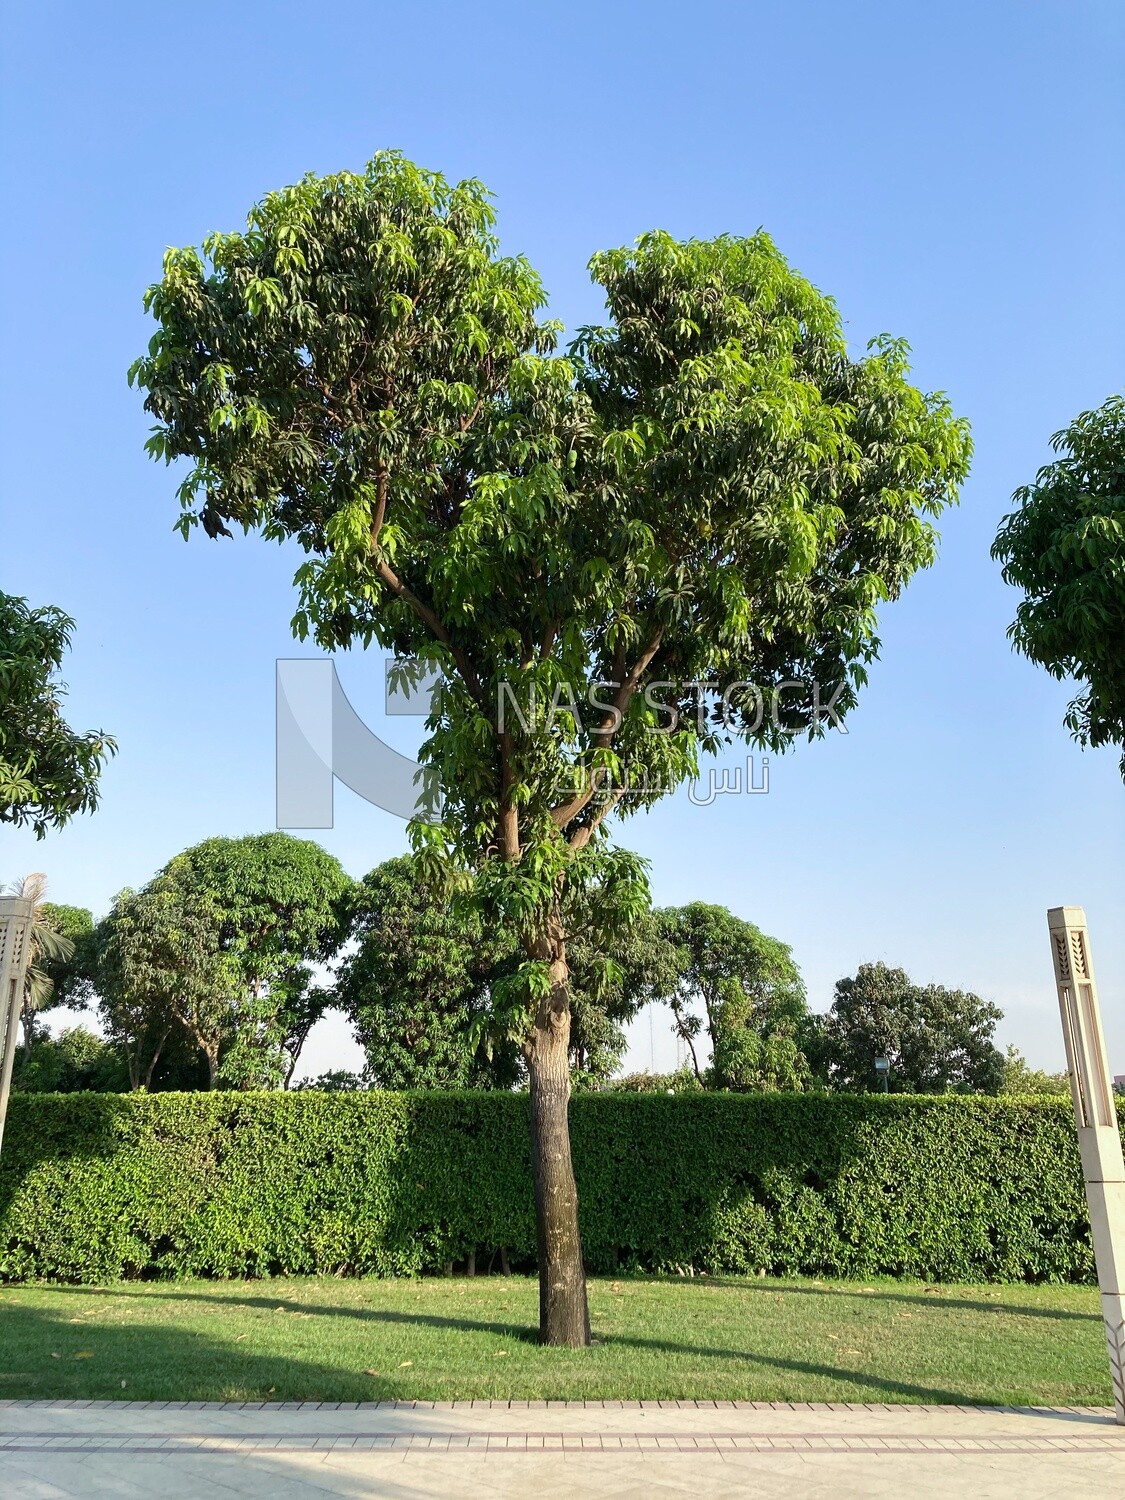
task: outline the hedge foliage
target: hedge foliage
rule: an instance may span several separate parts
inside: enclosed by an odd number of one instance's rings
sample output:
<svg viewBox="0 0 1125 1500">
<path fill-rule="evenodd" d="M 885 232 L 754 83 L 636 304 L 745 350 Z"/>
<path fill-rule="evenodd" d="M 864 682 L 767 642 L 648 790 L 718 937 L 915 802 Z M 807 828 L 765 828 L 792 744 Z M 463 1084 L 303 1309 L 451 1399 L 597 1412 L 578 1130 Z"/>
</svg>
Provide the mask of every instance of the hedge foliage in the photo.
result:
<svg viewBox="0 0 1125 1500">
<path fill-rule="evenodd" d="M 426 1272 L 504 1247 L 515 1264 L 533 1264 L 535 1237 L 525 1094 L 263 1093 L 14 1096 L 0 1166 L 0 1277 L 102 1282 L 120 1278 L 196 1276 L 241 1277 L 322 1272 L 387 1275 Z M 589 1094 L 574 1097 L 571 1115 L 585 1254 L 592 1272 L 695 1266 L 696 1271 L 864 1277 L 885 1274 L 949 1281 L 1093 1279 L 1093 1264 L 1074 1127 L 1068 1100 L 882 1096 Z"/>
</svg>

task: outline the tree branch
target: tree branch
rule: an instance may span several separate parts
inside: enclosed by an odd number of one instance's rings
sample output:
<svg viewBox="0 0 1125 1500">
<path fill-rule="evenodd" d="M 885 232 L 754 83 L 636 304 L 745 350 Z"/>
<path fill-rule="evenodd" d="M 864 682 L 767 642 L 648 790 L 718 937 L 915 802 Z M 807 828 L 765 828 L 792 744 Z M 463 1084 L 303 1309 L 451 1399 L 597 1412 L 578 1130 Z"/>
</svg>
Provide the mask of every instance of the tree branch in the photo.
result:
<svg viewBox="0 0 1125 1500">
<path fill-rule="evenodd" d="M 514 744 L 510 731 L 499 729 L 497 735 L 501 773 L 501 792 L 498 831 L 498 839 L 501 856 L 512 863 L 518 862 L 521 854 L 518 818 L 518 808 L 514 800 L 515 777 L 513 764 Z"/>
<path fill-rule="evenodd" d="M 590 841 L 599 826 L 621 801 L 627 790 L 625 785 L 617 787 L 595 813 L 591 820 L 578 828 L 568 841 L 571 848 L 577 851 L 585 847 Z"/>
<path fill-rule="evenodd" d="M 598 749 L 611 745 L 642 677 L 659 650 L 663 635 L 663 625 L 656 627 L 633 667 L 618 686 L 612 701 L 612 709 L 605 715 L 593 736 L 593 743 Z M 552 820 L 558 828 L 562 829 L 584 810 L 594 795 L 596 777 L 591 777 L 589 787 L 551 811 Z M 624 792 L 622 788 L 615 796 L 614 806 Z M 604 812 L 596 822 L 603 821 Z"/>
<path fill-rule="evenodd" d="M 433 609 L 418 597 L 399 577 L 380 552 L 378 538 L 385 520 L 389 494 L 389 472 L 385 462 L 379 462 L 376 471 L 376 507 L 372 516 L 369 534 L 369 549 L 378 577 L 396 596 L 409 605 L 428 627 L 437 640 L 448 649 L 473 699 L 482 710 L 487 713 L 487 706 L 479 678 L 467 655 L 454 641 L 449 631 Z"/>
<path fill-rule="evenodd" d="M 378 546 L 378 538 L 385 520 L 389 489 L 389 476 L 386 462 L 381 462 L 377 465 L 376 476 L 376 507 L 371 522 L 370 533 L 372 548 Z"/>
</svg>

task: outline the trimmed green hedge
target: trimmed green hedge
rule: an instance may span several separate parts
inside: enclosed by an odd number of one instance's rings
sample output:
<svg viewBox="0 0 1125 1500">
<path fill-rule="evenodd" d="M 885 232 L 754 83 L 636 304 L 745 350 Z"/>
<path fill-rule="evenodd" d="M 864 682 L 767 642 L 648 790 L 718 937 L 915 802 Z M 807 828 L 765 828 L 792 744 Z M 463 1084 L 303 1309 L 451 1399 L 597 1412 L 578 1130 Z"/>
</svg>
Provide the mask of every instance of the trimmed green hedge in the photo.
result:
<svg viewBox="0 0 1125 1500">
<path fill-rule="evenodd" d="M 427 1272 L 504 1246 L 516 1264 L 533 1264 L 535 1238 L 525 1095 L 349 1093 L 15 1096 L 0 1161 L 0 1277 L 102 1282 L 120 1278 L 195 1276 L 238 1277 L 323 1272 L 384 1275 Z M 574 1098 L 571 1115 L 585 1254 L 595 1273 L 694 1265 L 695 1270 L 862 1277 L 884 1274 L 943 1280 L 1091 1280 L 1094 1268 L 1070 1101 L 968 1097 L 592 1094 Z"/>
</svg>

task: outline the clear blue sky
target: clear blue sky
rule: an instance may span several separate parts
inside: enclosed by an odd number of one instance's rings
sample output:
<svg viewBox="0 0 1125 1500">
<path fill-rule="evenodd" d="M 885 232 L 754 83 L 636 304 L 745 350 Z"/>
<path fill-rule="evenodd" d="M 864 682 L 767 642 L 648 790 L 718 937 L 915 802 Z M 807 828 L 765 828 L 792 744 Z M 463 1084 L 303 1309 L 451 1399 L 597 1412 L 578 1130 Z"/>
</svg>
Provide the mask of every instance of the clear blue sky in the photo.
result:
<svg viewBox="0 0 1125 1500">
<path fill-rule="evenodd" d="M 1125 797 L 1113 753 L 1079 752 L 1060 723 L 1068 689 L 1013 655 L 1004 635 L 1015 605 L 987 551 L 1012 490 L 1047 459 L 1049 434 L 1125 383 L 1122 162 L 1125 115 L 1125 11 L 1116 0 L 919 4 L 789 0 L 724 5 L 257 3 L 99 6 L 42 2 L 8 11 L 4 55 L 4 197 L 0 588 L 65 607 L 79 622 L 68 674 L 71 722 L 119 737 L 99 813 L 44 841 L 0 834 L 0 879 L 45 868 L 56 899 L 105 910 L 117 888 L 142 882 L 178 849 L 207 835 L 265 830 L 273 824 L 273 659 L 291 654 L 292 557 L 255 539 L 185 545 L 174 534 L 173 477 L 142 454 L 148 421 L 124 374 L 150 334 L 139 303 L 165 248 L 238 226 L 256 197 L 307 172 L 354 168 L 390 145 L 451 176 L 478 175 L 495 191 L 504 247 L 529 254 L 551 291 L 553 314 L 572 327 L 600 312 L 584 268 L 590 253 L 658 226 L 682 236 L 768 229 L 794 265 L 838 299 L 856 350 L 884 329 L 912 342 L 918 383 L 946 390 L 974 427 L 977 459 L 960 508 L 946 518 L 941 559 L 883 618 L 884 653 L 848 735 L 773 762 L 770 793 L 693 808 L 682 794 L 621 833 L 649 857 L 659 902 L 720 901 L 793 944 L 817 1009 L 859 961 L 884 957 L 922 980 L 977 988 L 1007 1012 L 1001 1032 L 1041 1065 L 1062 1065 L 1043 913 L 1052 903 L 1087 906 L 1115 1070 L 1125 1073 Z M 340 791 L 329 846 L 355 876 L 404 847 L 403 825 Z M 339 662 L 345 687 L 378 728 L 382 665 L 357 655 Z M 328 1032 L 314 1060 L 327 1067 L 342 1033 Z M 634 1061 L 648 1062 L 647 1026 Z"/>
</svg>

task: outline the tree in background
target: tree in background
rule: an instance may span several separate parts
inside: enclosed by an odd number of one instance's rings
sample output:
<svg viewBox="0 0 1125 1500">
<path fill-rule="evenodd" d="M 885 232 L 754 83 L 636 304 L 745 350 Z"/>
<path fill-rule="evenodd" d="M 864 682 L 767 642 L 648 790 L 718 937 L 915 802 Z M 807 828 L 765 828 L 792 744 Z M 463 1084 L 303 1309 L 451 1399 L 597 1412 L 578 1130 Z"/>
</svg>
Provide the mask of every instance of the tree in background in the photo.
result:
<svg viewBox="0 0 1125 1500">
<path fill-rule="evenodd" d="M 1058 679 L 1077 678 L 1083 689 L 1069 706 L 1065 722 L 1080 744 L 1125 746 L 1125 397 L 1116 394 L 1097 410 L 1085 412 L 1051 440 L 1059 459 L 1040 470 L 1034 483 L 1015 491 L 1019 508 L 1004 518 L 992 547 L 993 556 L 1002 561 L 1005 581 L 1025 592 L 1009 634 L 1017 648 Z M 1120 767 L 1125 777 L 1125 752 Z"/>
<path fill-rule="evenodd" d="M 55 607 L 30 608 L 26 600 L 0 593 L 0 822 L 32 827 L 41 839 L 50 828 L 61 828 L 76 814 L 93 810 L 97 805 L 99 777 L 107 759 L 116 751 L 114 741 L 102 732 L 76 734 L 62 718 L 61 704 L 66 688 L 57 677 L 74 628 L 73 620 Z"/>
<path fill-rule="evenodd" d="M 1051 1073 L 1031 1068 L 1024 1057 L 1014 1045 L 1009 1045 L 1004 1056 L 1002 1085 L 999 1092 L 1006 1096 L 1048 1095 L 1057 1096 L 1070 1096 L 1070 1087 L 1067 1072 Z"/>
<path fill-rule="evenodd" d="M 974 994 L 935 985 L 915 986 L 904 971 L 879 963 L 861 965 L 854 977 L 839 980 L 824 1029 L 823 1058 L 832 1087 L 849 1091 L 872 1091 L 882 1088 L 874 1064 L 878 1057 L 890 1062 L 889 1090 L 906 1093 L 936 1093 L 950 1091 L 999 1093 L 1005 1077 L 1005 1058 L 992 1042 L 996 1025 L 1003 1017 L 999 1008 Z"/>
<path fill-rule="evenodd" d="M 741 1091 L 802 1089 L 811 1075 L 799 1042 L 808 1014 L 804 985 L 788 946 L 721 906 L 693 903 L 681 908 L 667 908 L 658 914 L 661 930 L 677 955 L 677 981 L 670 997 L 675 1031 L 687 1047 L 696 1079 L 710 1087 Z M 704 1030 L 711 1047 L 711 1066 L 702 1065 L 697 1042 Z"/>
<path fill-rule="evenodd" d="M 69 952 L 58 951 L 53 955 L 44 951 L 40 954 L 39 965 L 50 988 L 38 1010 L 67 1005 L 72 981 L 72 967 L 79 948 L 94 930 L 93 914 L 89 909 L 44 900 L 41 910 L 44 925 L 68 941 Z"/>
<path fill-rule="evenodd" d="M 589 894 L 578 892 L 569 910 L 567 958 L 570 985 L 572 1074 L 576 1085 L 598 1087 L 610 1081 L 628 1046 L 624 1027 L 645 1005 L 669 1001 L 679 978 L 678 955 L 663 930 L 657 913 L 647 907 L 629 912 L 626 920 L 608 927 L 595 921 Z"/>
<path fill-rule="evenodd" d="M 492 988 L 510 982 L 522 959 L 515 935 L 484 927 L 479 910 L 463 901 L 441 901 L 423 879 L 417 859 L 407 856 L 386 861 L 356 886 L 350 934 L 358 943 L 339 965 L 334 999 L 349 1016 L 367 1056 L 367 1079 L 383 1088 L 510 1088 L 526 1076 L 519 1039 L 491 1023 L 496 1011 Z M 623 1025 L 650 998 L 662 998 L 674 980 L 673 955 L 649 912 L 612 930 L 607 951 L 592 938 L 591 911 L 575 904 L 570 917 L 571 940 L 568 955 L 572 988 L 571 1064 L 576 1081 L 587 1085 L 607 1081 L 625 1050 Z"/>
<path fill-rule="evenodd" d="M 212 838 L 190 848 L 171 861 L 163 873 L 197 909 L 208 908 L 215 920 L 214 943 L 238 991 L 220 1071 L 223 1083 L 240 1087 L 271 1087 L 289 1084 L 310 1029 L 326 1008 L 327 990 L 315 984 L 312 965 L 326 963 L 337 953 L 346 933 L 346 902 L 353 884 L 337 860 L 314 842 L 275 832 L 238 838 Z"/>
<path fill-rule="evenodd" d="M 522 1072 L 518 1047 L 505 1039 L 489 1056 L 476 1023 L 488 1012 L 490 979 L 503 944 L 494 937 L 487 937 L 478 913 L 451 909 L 423 883 L 416 861 L 408 856 L 388 860 L 355 887 L 350 935 L 357 943 L 338 968 L 334 1001 L 349 1016 L 367 1059 L 366 1076 L 375 1086 L 392 1089 L 423 1088 L 510 1087 Z"/>
<path fill-rule="evenodd" d="M 237 839 L 211 838 L 177 856 L 141 890 L 122 892 L 83 950 L 75 1000 L 96 999 L 107 1037 L 121 1048 L 127 1060 L 132 1088 L 151 1088 L 161 1066 L 176 1058 L 175 1077 L 192 1076 L 183 1052 L 186 1040 L 206 1059 L 206 1086 L 277 1087 L 290 1081 L 306 1036 L 328 1001 L 325 990 L 315 984 L 311 965 L 329 960 L 344 939 L 344 906 L 352 884 L 337 861 L 315 844 L 279 832 Z"/>
<path fill-rule="evenodd" d="M 17 1086 L 20 1092 L 121 1092 L 129 1088 L 128 1068 L 123 1054 L 117 1046 L 86 1028 L 75 1027 L 63 1029 L 57 1037 L 44 1036 L 39 1039 L 32 1054 L 18 1075 Z"/>
<path fill-rule="evenodd" d="M 107 1038 L 118 1046 L 127 1060 L 131 1088 L 151 1088 L 156 1068 L 167 1050 L 183 1038 L 206 1060 L 206 1087 L 214 1088 L 219 1081 L 220 1056 L 235 1034 L 240 986 L 236 969 L 218 945 L 221 915 L 207 899 L 189 890 L 173 876 L 162 872 L 139 891 L 127 890 L 119 894 L 110 913 L 95 929 L 86 971 Z"/>
<path fill-rule="evenodd" d="M 733 737 L 782 749 L 794 733 L 825 733 L 820 684 L 840 717 L 850 709 L 878 648 L 874 611 L 935 557 L 933 521 L 967 473 L 970 441 L 944 400 L 909 385 L 904 345 L 888 341 L 851 360 L 836 305 L 793 272 L 766 235 L 679 243 L 659 232 L 590 262 L 608 303 L 608 326 L 584 330 L 566 358 L 551 357 L 559 327 L 538 320 L 545 292 L 526 260 L 499 256 L 488 193 L 476 181 L 455 185 L 384 152 L 360 175 L 309 176 L 257 204 L 243 233 L 211 235 L 202 249 L 171 250 L 146 303 L 159 328 L 132 372 L 157 423 L 148 447 L 158 459 L 187 458 L 180 527 L 219 537 L 235 526 L 303 547 L 295 630 L 328 650 L 376 641 L 400 660 L 436 665 L 446 676 L 421 754 L 431 794 L 440 781 L 443 820 L 411 828 L 432 879 L 460 884 L 484 916 L 517 937 L 523 961 L 508 983 L 492 986 L 496 1029 L 519 1039 L 529 1077 L 543 1339 L 550 1344 L 588 1344 L 590 1333 L 569 1135 L 571 997 L 566 916 L 573 892 L 586 893 L 596 924 L 641 912 L 648 903 L 641 862 L 607 845 L 605 820 L 649 805 L 696 773 L 698 753 Z"/>
</svg>

